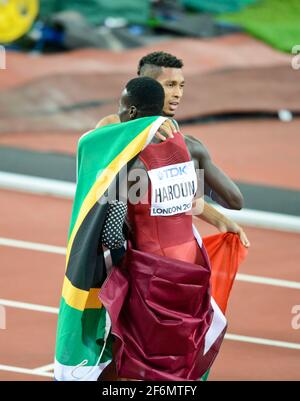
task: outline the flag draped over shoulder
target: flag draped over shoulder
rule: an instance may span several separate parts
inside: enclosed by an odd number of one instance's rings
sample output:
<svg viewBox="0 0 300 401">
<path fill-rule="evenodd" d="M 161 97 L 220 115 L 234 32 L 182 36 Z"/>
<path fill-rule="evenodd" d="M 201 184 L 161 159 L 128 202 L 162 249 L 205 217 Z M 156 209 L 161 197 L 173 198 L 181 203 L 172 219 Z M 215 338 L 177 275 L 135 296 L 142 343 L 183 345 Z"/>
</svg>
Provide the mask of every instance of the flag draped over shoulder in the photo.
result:
<svg viewBox="0 0 300 401">
<path fill-rule="evenodd" d="M 150 142 L 158 128 L 166 118 L 162 117 L 146 117 L 125 123 L 112 125 L 91 131 L 82 136 L 79 141 L 77 155 L 77 184 L 69 232 L 66 256 L 66 267 L 59 313 L 57 330 L 55 364 L 55 380 L 96 380 L 103 369 L 112 359 L 110 335 L 109 337 L 110 319 L 98 298 L 99 290 L 106 277 L 105 262 L 102 247 L 99 241 L 108 206 L 103 200 L 106 192 L 115 182 L 119 172 L 131 160 Z"/>
</svg>

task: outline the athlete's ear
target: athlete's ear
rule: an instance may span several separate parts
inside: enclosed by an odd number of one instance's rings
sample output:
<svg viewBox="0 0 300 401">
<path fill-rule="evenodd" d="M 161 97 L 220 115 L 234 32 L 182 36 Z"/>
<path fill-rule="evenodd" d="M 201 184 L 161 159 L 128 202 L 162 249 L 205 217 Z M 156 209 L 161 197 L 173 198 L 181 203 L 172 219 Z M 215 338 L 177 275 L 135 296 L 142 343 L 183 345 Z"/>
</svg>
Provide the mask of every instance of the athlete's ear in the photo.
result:
<svg viewBox="0 0 300 401">
<path fill-rule="evenodd" d="M 129 116 L 131 120 L 135 119 L 137 115 L 137 108 L 134 106 L 130 106 L 129 112 Z"/>
</svg>

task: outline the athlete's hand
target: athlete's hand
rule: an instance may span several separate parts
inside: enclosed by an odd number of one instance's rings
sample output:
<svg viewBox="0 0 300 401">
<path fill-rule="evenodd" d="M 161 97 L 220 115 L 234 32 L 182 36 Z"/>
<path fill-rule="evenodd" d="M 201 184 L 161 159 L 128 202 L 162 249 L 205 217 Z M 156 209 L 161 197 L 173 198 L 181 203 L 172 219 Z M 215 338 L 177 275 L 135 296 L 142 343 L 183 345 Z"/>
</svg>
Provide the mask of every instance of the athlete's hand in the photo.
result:
<svg viewBox="0 0 300 401">
<path fill-rule="evenodd" d="M 227 218 L 226 219 L 225 221 L 219 221 L 217 225 L 218 230 L 221 232 L 232 232 L 238 234 L 241 242 L 246 248 L 250 247 L 250 243 L 245 233 L 242 228 L 238 224 L 231 220 Z"/>
<path fill-rule="evenodd" d="M 173 122 L 169 119 L 168 119 L 164 121 L 164 122 L 160 127 L 156 133 L 155 136 L 162 141 L 164 141 L 169 138 L 174 138 L 174 133 L 176 133 L 178 131 Z"/>
</svg>

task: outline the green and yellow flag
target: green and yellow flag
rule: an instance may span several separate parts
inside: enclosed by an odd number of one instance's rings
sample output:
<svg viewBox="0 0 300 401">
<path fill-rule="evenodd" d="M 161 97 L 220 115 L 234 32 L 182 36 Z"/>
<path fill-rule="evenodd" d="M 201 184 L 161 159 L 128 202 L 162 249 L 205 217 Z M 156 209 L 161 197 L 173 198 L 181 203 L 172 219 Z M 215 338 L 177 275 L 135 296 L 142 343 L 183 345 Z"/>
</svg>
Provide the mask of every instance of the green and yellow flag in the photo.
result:
<svg viewBox="0 0 300 401">
<path fill-rule="evenodd" d="M 77 155 L 77 184 L 69 232 L 66 259 L 66 267 L 58 320 L 55 362 L 55 380 L 96 380 L 103 369 L 112 359 L 110 329 L 110 319 L 98 297 L 99 291 L 106 277 L 106 267 L 100 237 L 108 206 L 104 200 L 108 191 L 116 181 L 120 170 L 138 154 L 152 139 L 156 131 L 166 118 L 162 117 L 145 117 L 130 122 L 112 125 L 90 131 L 81 137 L 79 141 Z"/>
</svg>

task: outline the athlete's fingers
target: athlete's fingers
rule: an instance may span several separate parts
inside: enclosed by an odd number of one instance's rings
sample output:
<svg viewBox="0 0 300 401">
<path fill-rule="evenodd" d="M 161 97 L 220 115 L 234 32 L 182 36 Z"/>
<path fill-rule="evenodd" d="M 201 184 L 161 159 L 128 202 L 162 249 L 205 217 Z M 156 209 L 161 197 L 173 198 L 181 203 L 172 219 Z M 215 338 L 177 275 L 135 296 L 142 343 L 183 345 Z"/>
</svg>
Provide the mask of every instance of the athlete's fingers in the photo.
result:
<svg viewBox="0 0 300 401">
<path fill-rule="evenodd" d="M 165 141 L 167 138 L 163 135 L 159 132 L 161 131 L 157 131 L 155 135 L 156 138 L 162 141 Z"/>
<path fill-rule="evenodd" d="M 171 129 L 173 134 L 175 134 L 178 130 L 175 125 L 171 120 L 166 120 L 170 123 L 170 127 Z"/>
<path fill-rule="evenodd" d="M 171 138 L 173 138 L 173 135 L 171 130 L 169 126 L 163 125 L 159 128 L 158 132 L 166 139 Z"/>
<path fill-rule="evenodd" d="M 247 237 L 245 233 L 242 229 L 240 229 L 239 234 L 240 239 L 242 243 L 246 248 L 250 247 L 250 242 Z"/>
<path fill-rule="evenodd" d="M 171 125 L 169 125 L 165 123 L 166 124 L 163 124 L 160 128 L 168 137 L 173 138 L 173 134 L 172 129 L 170 126 Z"/>
<path fill-rule="evenodd" d="M 160 128 L 161 129 L 167 134 L 167 137 L 172 138 L 174 138 L 173 132 L 174 134 L 175 127 L 171 120 L 167 119 L 169 120 L 164 121 Z"/>
<path fill-rule="evenodd" d="M 171 119 L 169 119 L 165 121 L 163 125 L 168 127 L 169 128 L 170 136 L 172 139 L 174 136 L 174 134 L 177 130 L 174 124 Z"/>
<path fill-rule="evenodd" d="M 156 133 L 156 137 L 161 140 L 164 141 L 169 138 L 174 138 L 174 133 L 177 132 L 176 125 L 175 127 L 174 123 L 169 119 L 165 121 L 164 122 L 160 127 Z"/>
</svg>

